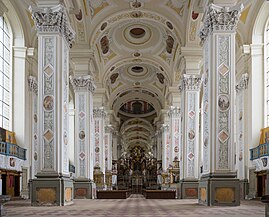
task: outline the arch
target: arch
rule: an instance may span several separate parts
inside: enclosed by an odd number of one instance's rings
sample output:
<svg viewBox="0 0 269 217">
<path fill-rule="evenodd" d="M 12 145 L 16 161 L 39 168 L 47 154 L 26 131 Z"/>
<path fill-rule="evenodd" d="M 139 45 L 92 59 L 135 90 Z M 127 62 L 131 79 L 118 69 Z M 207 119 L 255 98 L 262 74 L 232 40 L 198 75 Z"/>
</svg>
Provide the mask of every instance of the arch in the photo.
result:
<svg viewBox="0 0 269 217">
<path fill-rule="evenodd" d="M 113 110 L 114 110 L 116 114 L 118 113 L 120 109 L 123 104 L 128 102 L 129 100 L 136 99 L 143 100 L 151 104 L 155 110 L 155 112 L 157 113 L 157 117 L 160 112 L 161 108 L 161 107 L 157 100 L 153 98 L 145 97 L 145 94 L 139 93 L 131 93 L 126 95 L 122 97 L 121 98 L 121 99 L 116 101 L 113 106 Z M 146 115 L 147 116 L 151 114 L 143 114 L 145 115 L 141 115 L 141 117 Z M 137 116 L 136 114 L 135 117 Z M 129 115 L 131 115 L 130 113 Z"/>
<path fill-rule="evenodd" d="M 3 2 L 8 9 L 8 10 L 5 14 L 7 18 L 12 30 L 13 40 L 13 46 L 20 47 L 25 47 L 25 36 L 22 25 L 21 21 L 16 11 L 11 2 L 12 1 L 4 0 L 3 1 Z"/>
<path fill-rule="evenodd" d="M 256 106 L 259 105 L 264 105 L 265 93 L 265 74 L 264 39 L 265 28 L 268 21 L 269 1 L 265 1 L 261 6 L 258 12 L 253 26 L 251 38 L 251 46 L 250 44 L 251 52 L 251 62 L 249 74 L 249 82 L 248 87 L 249 97 L 248 104 L 249 114 L 251 114 L 249 123 L 248 128 L 248 140 L 250 147 L 255 147 L 259 142 L 260 132 L 259 134 L 261 128 L 265 127 L 265 106 Z"/>
<path fill-rule="evenodd" d="M 135 120 L 143 122 L 143 123 L 149 127 L 153 128 L 152 127 L 152 126 L 147 120 L 140 118 L 132 118 L 130 119 L 125 122 L 124 123 L 122 126 L 123 129 L 125 126 L 129 126 L 130 122 L 131 122 Z"/>
<path fill-rule="evenodd" d="M 130 89 L 128 85 L 123 85 L 123 86 L 119 88 L 110 95 L 109 106 L 110 107 L 112 108 L 117 101 L 119 101 L 119 99 L 120 98 L 116 97 L 122 93 L 124 93 L 129 91 L 131 92 L 126 95 L 133 94 L 134 94 L 134 90 L 135 90 L 132 86 Z M 151 85 L 148 85 L 148 87 L 145 87 L 143 84 L 141 87 L 141 91 L 145 90 L 147 91 L 155 94 L 159 100 L 158 101 L 160 105 L 160 107 L 163 107 L 164 105 L 164 97 L 161 91 L 157 88 Z M 157 99 L 156 100 L 157 102 Z"/>
<path fill-rule="evenodd" d="M 257 17 L 254 23 L 252 34 L 252 43 L 255 44 L 260 44 L 264 43 L 264 34 L 267 22 L 268 22 L 268 18 L 269 4 L 268 2 L 264 2 L 259 11 L 257 15 Z"/>
<path fill-rule="evenodd" d="M 137 127 L 141 128 L 146 129 L 144 130 L 150 133 L 151 132 L 151 128 L 145 125 L 139 124 L 136 125 L 132 125 L 128 126 L 123 129 L 121 129 L 121 133 L 123 134 L 127 132 L 129 130 L 134 128 L 134 131 Z"/>
</svg>

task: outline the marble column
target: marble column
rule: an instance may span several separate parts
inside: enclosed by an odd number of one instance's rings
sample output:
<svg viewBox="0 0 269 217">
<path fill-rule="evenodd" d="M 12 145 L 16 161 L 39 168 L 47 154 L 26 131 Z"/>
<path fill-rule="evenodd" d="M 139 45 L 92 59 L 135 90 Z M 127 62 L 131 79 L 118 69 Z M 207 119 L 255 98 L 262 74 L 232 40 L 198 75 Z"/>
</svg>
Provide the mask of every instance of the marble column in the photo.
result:
<svg viewBox="0 0 269 217">
<path fill-rule="evenodd" d="M 96 185 L 97 188 L 101 188 L 101 190 L 104 186 L 105 180 L 105 149 L 104 145 L 105 125 L 105 120 L 106 114 L 103 107 L 96 107 L 98 108 L 94 108 L 93 113 L 94 117 L 95 135 L 94 157 L 94 178 Z"/>
<path fill-rule="evenodd" d="M 181 145 L 182 160 L 180 170 L 181 170 L 180 185 L 180 191 L 179 198 L 198 198 L 198 190 L 199 158 L 199 100 L 201 83 L 201 79 L 200 75 L 188 74 L 183 74 L 183 89 L 181 92 L 183 96 L 182 99 L 182 107 L 184 107 L 184 113 L 182 113 L 182 147 Z"/>
<path fill-rule="evenodd" d="M 113 161 L 117 161 L 118 159 L 118 132 L 114 130 L 112 136 L 112 159 Z"/>
<path fill-rule="evenodd" d="M 246 125 L 246 118 L 247 111 L 245 111 L 245 104 L 246 104 L 245 100 L 247 97 L 247 91 L 246 91 L 248 84 L 248 74 L 246 73 L 241 76 L 239 81 L 236 86 L 236 141 L 236 161 L 237 177 L 240 181 L 240 198 L 244 200 L 247 195 L 248 183 L 248 178 L 246 169 L 248 164 L 248 160 L 249 150 L 245 147 L 247 139 L 246 138 L 245 132 L 247 132 Z"/>
<path fill-rule="evenodd" d="M 111 125 L 106 125 L 105 128 L 104 146 L 105 148 L 105 187 L 109 189 L 112 189 L 112 139 L 113 129 Z"/>
<path fill-rule="evenodd" d="M 32 128 L 31 131 L 32 144 L 31 147 L 31 174 L 31 179 L 34 179 L 38 171 L 40 171 L 40 162 L 39 155 L 38 136 L 37 138 L 38 130 L 38 123 L 37 114 L 38 112 L 37 105 L 38 107 L 37 102 L 38 86 L 36 77 L 32 76 L 29 76 L 28 80 L 28 84 L 31 97 L 31 123 Z"/>
<path fill-rule="evenodd" d="M 164 187 L 168 185 L 169 185 L 170 181 L 169 176 L 169 164 L 170 152 L 169 135 L 169 125 L 167 124 L 163 124 L 161 128 L 162 136 L 162 172 L 162 183 Z"/>
<path fill-rule="evenodd" d="M 95 185 L 93 181 L 93 150 L 94 144 L 92 139 L 92 135 L 94 130 L 93 115 L 93 93 L 95 89 L 95 86 L 93 82 L 93 78 L 89 75 L 82 76 L 78 76 L 70 77 L 70 82 L 72 85 L 75 92 L 75 155 L 74 159 L 75 163 L 74 193 L 74 197 L 80 199 L 94 199 L 94 193 Z"/>
<path fill-rule="evenodd" d="M 73 40 L 75 35 L 69 24 L 68 17 L 65 7 L 61 5 L 58 1 L 54 1 L 59 5 L 53 5 L 49 8 L 42 5 L 42 4 L 35 8 L 30 8 L 38 35 L 38 116 L 38 141 L 40 148 L 40 155 L 39 155 L 41 171 L 36 174 L 37 178 L 32 180 L 32 196 L 31 201 L 32 205 L 65 205 L 73 201 L 73 182 L 70 178 L 69 170 L 68 147 L 68 110 L 69 88 L 69 49 Z"/>
<path fill-rule="evenodd" d="M 161 126 L 156 132 L 155 136 L 156 136 L 157 153 L 157 160 L 159 164 L 161 164 L 162 158 L 162 135 Z M 159 169 L 158 167 L 157 169 Z"/>
<path fill-rule="evenodd" d="M 181 132 L 180 115 L 180 111 L 179 107 L 177 107 L 171 106 L 168 112 L 169 119 L 170 119 L 169 123 L 170 129 L 169 127 L 170 133 L 170 160 L 169 164 L 171 164 L 173 168 L 178 168 L 179 170 L 179 154 L 180 136 Z"/>
<path fill-rule="evenodd" d="M 212 4 L 210 4 L 205 13 L 203 21 L 204 25 L 200 32 L 201 44 L 203 45 L 204 57 L 204 75 L 203 89 L 204 93 L 203 98 L 203 125 L 204 129 L 203 134 L 203 172 L 199 184 L 199 203 L 204 204 L 209 206 L 214 205 L 230 205 L 232 206 L 240 204 L 239 181 L 236 177 L 234 165 L 234 136 L 235 100 L 235 41 L 236 27 L 242 10 L 242 6 L 230 7 L 223 7 Z"/>
<path fill-rule="evenodd" d="M 37 99 L 38 91 L 38 86 L 36 77 L 32 76 L 29 76 L 28 81 L 28 85 L 30 93 L 30 98 L 31 104 L 30 108 L 31 108 L 30 112 L 31 122 L 31 149 L 30 147 L 31 152 L 30 157 L 31 155 L 30 162 L 31 168 L 30 175 L 30 179 L 29 180 L 31 186 L 32 184 L 32 179 L 34 179 L 38 171 L 40 171 L 40 163 L 39 154 L 40 154 L 37 134 L 38 136 L 38 120 L 37 116 L 38 112 L 37 103 L 38 103 Z M 22 189 L 22 195 L 26 195 L 25 189 Z M 32 198 L 32 195 L 30 195 L 30 198 Z M 27 183 L 26 181 L 26 185 L 28 186 Z"/>
</svg>

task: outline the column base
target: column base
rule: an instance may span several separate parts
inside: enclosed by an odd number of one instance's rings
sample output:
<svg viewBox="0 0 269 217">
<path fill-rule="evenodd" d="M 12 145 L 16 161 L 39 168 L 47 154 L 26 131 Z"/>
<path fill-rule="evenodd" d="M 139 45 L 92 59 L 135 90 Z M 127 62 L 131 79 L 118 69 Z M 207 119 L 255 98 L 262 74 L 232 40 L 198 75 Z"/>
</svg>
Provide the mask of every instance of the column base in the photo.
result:
<svg viewBox="0 0 269 217">
<path fill-rule="evenodd" d="M 29 199 L 29 190 L 27 189 L 23 189 L 21 192 L 20 197 L 21 195 L 21 198 L 25 199 Z"/>
<path fill-rule="evenodd" d="M 96 197 L 96 187 L 94 182 L 88 179 L 74 179 L 74 198 L 77 199 L 95 199 Z"/>
<path fill-rule="evenodd" d="M 247 199 L 251 199 L 256 198 L 257 194 L 257 180 L 255 172 L 256 169 L 254 168 L 249 168 L 249 181 L 248 192 Z"/>
<path fill-rule="evenodd" d="M 35 178 L 37 179 L 32 179 L 30 183 L 30 187 L 31 205 L 34 206 L 60 206 L 69 205 L 73 203 L 73 182 L 70 178 L 64 177 L 56 177 L 50 176 L 46 177 L 46 175 L 39 177 Z"/>
<path fill-rule="evenodd" d="M 192 179 L 194 180 L 180 180 L 179 183 L 179 199 L 198 199 L 198 187 L 199 183 L 198 180 Z"/>
<path fill-rule="evenodd" d="M 232 173 L 230 174 L 207 174 L 202 176 L 199 182 L 198 191 L 198 202 L 201 204 L 208 206 L 239 206 L 240 204 L 240 184 L 239 180 L 235 178 L 236 174 Z"/>
<path fill-rule="evenodd" d="M 249 191 L 247 190 L 249 190 L 249 186 L 248 179 L 242 179 L 244 180 L 240 180 L 240 199 L 246 199 Z"/>
<path fill-rule="evenodd" d="M 171 190 L 175 190 L 176 192 L 176 199 L 179 199 L 179 191 L 180 193 L 179 188 L 180 187 L 179 183 L 171 183 L 169 188 L 167 189 Z"/>
</svg>

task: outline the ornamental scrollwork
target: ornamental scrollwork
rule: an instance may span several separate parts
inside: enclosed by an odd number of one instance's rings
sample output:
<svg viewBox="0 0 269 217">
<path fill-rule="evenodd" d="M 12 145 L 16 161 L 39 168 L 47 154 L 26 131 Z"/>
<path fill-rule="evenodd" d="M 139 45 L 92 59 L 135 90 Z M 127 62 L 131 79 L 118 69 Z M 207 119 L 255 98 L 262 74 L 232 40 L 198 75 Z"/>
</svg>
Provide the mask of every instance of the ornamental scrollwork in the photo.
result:
<svg viewBox="0 0 269 217">
<path fill-rule="evenodd" d="M 196 75 L 190 75 L 184 74 L 183 81 L 184 89 L 187 90 L 198 90 L 196 91 L 200 90 L 201 85 L 201 81 L 202 81 L 201 77 Z"/>
<path fill-rule="evenodd" d="M 241 14 L 241 12 L 243 9 L 243 5 L 241 4 L 234 7 L 221 7 L 214 4 L 210 4 L 206 12 L 206 14 L 204 20 L 204 24 L 201 30 L 200 31 L 199 36 L 201 40 L 202 45 L 206 39 L 211 32 L 217 30 L 231 31 L 235 31 Z"/>
<path fill-rule="evenodd" d="M 168 115 L 170 117 L 180 117 L 180 108 L 176 106 L 172 106 L 169 108 Z"/>
<path fill-rule="evenodd" d="M 169 129 L 169 125 L 167 124 L 162 124 L 161 129 L 163 132 L 170 130 Z"/>
<path fill-rule="evenodd" d="M 108 133 L 113 133 L 115 129 L 114 128 L 113 126 L 109 124 L 110 125 L 106 125 L 105 128 L 105 132 Z"/>
<path fill-rule="evenodd" d="M 70 47 L 72 47 L 72 44 L 75 38 L 75 33 L 73 29 L 71 27 L 69 23 L 67 13 L 65 7 L 62 5 L 57 5 L 57 6 L 50 8 L 39 8 L 35 7 L 35 8 L 31 7 L 31 5 L 29 9 L 32 14 L 32 18 L 35 24 L 37 31 L 41 33 L 60 33 L 65 39 L 69 46 Z"/>
<path fill-rule="evenodd" d="M 93 111 L 93 117 L 96 118 L 105 118 L 106 117 L 106 113 L 103 107 L 97 107 L 99 108 L 94 108 Z"/>
<path fill-rule="evenodd" d="M 237 85 L 236 86 L 236 91 L 238 92 L 242 90 L 247 89 L 249 78 L 248 74 L 246 73 L 242 74 L 242 75 Z"/>
<path fill-rule="evenodd" d="M 75 76 L 77 77 L 70 76 L 70 82 L 72 85 L 75 91 L 80 90 L 87 90 L 92 93 L 94 93 L 94 92 L 96 88 L 95 84 L 94 83 L 94 79 L 89 75 L 85 76 Z"/>
<path fill-rule="evenodd" d="M 179 85 L 178 88 L 180 93 L 184 90 L 184 86 L 183 79 L 182 77 L 179 81 Z"/>
<path fill-rule="evenodd" d="M 29 76 L 28 80 L 28 84 L 29 90 L 33 92 L 37 95 L 38 93 L 38 86 L 37 82 L 36 77 L 32 76 Z"/>
</svg>

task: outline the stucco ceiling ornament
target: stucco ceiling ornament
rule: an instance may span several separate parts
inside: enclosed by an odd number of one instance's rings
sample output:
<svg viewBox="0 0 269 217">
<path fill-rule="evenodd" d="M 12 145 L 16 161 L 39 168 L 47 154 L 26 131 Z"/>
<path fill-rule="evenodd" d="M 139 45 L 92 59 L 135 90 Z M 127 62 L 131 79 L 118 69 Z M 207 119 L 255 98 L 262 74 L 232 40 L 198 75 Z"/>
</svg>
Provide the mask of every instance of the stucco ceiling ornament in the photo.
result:
<svg viewBox="0 0 269 217">
<path fill-rule="evenodd" d="M 131 9 L 132 8 L 140 8 L 144 6 L 144 3 L 138 0 L 134 0 L 130 2 Z"/>
<path fill-rule="evenodd" d="M 241 12 L 243 9 L 243 5 L 241 4 L 237 6 L 233 7 L 222 7 L 212 4 L 210 4 L 205 14 L 206 14 L 203 21 L 204 25 L 200 31 L 199 35 L 201 40 L 202 45 L 206 39 L 211 32 L 214 31 L 220 30 L 229 31 L 235 31 L 241 14 Z"/>
<path fill-rule="evenodd" d="M 186 2 L 186 0 L 171 0 L 172 5 L 176 8 L 182 8 Z"/>
<path fill-rule="evenodd" d="M 89 1 L 91 6 L 94 8 L 94 9 L 99 7 L 103 5 L 102 4 L 106 2 L 105 0 L 93 0 Z"/>
<path fill-rule="evenodd" d="M 56 7 L 48 8 L 39 8 L 35 7 L 35 8 L 31 7 L 31 5 L 29 9 L 32 14 L 32 18 L 35 24 L 38 33 L 58 33 L 62 35 L 70 47 L 72 47 L 72 44 L 75 38 L 75 33 L 73 29 L 72 29 L 70 25 L 65 7 L 62 5 L 57 5 Z"/>
</svg>

